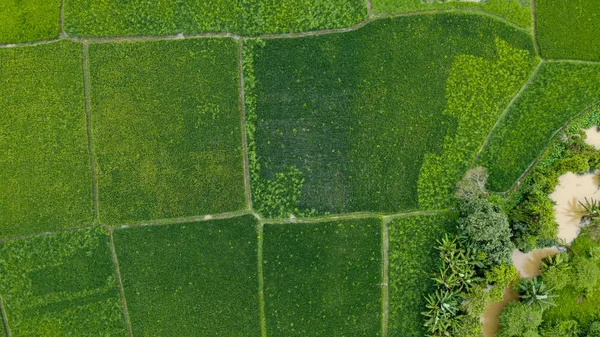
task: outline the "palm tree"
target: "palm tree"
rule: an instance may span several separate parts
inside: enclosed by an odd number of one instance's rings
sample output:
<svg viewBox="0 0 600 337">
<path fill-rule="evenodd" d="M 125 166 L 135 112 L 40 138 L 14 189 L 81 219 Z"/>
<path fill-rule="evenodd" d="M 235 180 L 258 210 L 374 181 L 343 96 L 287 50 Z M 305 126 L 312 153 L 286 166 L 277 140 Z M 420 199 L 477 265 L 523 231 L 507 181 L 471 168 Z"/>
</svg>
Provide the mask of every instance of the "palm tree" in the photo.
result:
<svg viewBox="0 0 600 337">
<path fill-rule="evenodd" d="M 556 306 L 550 299 L 557 296 L 551 294 L 552 288 L 547 288 L 541 279 L 537 277 L 533 279 L 529 280 L 523 280 L 519 285 L 519 292 L 521 301 L 528 305 L 539 305 L 542 310 L 544 310 L 551 306 Z"/>
<path fill-rule="evenodd" d="M 432 335 L 437 336 L 451 336 L 452 322 L 459 311 L 460 303 L 459 304 L 460 298 L 459 293 L 455 291 L 443 290 L 438 289 L 433 294 L 429 294 L 426 298 L 426 305 L 427 311 L 422 313 L 427 318 L 424 324 Z"/>
</svg>

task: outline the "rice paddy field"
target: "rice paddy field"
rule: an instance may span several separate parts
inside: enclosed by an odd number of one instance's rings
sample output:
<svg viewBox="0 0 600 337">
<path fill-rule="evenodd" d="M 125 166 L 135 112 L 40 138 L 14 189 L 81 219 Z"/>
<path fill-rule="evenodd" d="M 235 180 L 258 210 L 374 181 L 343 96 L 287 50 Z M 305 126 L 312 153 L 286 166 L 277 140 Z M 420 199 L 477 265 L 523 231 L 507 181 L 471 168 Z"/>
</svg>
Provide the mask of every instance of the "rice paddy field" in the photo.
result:
<svg viewBox="0 0 600 337">
<path fill-rule="evenodd" d="M 490 0 L 480 2 L 400 0 L 326 0 L 322 1 L 226 0 L 212 1 L 10 0 L 0 3 L 0 315 L 5 337 L 30 336 L 137 336 L 427 336 L 420 312 L 425 311 L 424 294 L 432 291 L 431 274 L 437 271 L 435 241 L 457 229 L 455 185 L 470 167 L 484 164 L 490 175 L 488 188 L 500 192 L 510 189 L 547 146 L 551 138 L 572 120 L 600 103 L 600 71 L 596 1 Z"/>
</svg>

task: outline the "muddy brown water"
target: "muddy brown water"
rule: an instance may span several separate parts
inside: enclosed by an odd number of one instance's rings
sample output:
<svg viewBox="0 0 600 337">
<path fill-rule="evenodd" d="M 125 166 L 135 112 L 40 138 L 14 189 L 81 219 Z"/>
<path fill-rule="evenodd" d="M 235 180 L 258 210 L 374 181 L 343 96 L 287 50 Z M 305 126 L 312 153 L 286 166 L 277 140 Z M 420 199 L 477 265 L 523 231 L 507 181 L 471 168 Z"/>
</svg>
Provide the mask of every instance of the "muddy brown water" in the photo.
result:
<svg viewBox="0 0 600 337">
<path fill-rule="evenodd" d="M 539 275 L 542 260 L 549 255 L 554 256 L 558 251 L 558 247 L 549 247 L 551 248 L 538 249 L 531 251 L 528 253 L 524 253 L 517 249 L 514 250 L 512 256 L 513 265 L 517 268 L 521 277 L 529 279 Z M 481 319 L 483 323 L 482 332 L 485 337 L 494 337 L 496 331 L 498 330 L 499 326 L 498 316 L 504 308 L 509 302 L 518 300 L 518 296 L 512 289 L 512 287 L 506 287 L 503 292 L 503 298 L 501 301 L 488 304 Z"/>
</svg>

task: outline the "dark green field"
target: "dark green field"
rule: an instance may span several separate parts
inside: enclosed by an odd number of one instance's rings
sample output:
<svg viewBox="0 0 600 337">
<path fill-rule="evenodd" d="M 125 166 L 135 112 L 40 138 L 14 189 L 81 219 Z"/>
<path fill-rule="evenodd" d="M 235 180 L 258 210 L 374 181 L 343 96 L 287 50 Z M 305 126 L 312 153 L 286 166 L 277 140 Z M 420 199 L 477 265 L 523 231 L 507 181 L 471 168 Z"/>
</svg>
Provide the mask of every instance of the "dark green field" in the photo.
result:
<svg viewBox="0 0 600 337">
<path fill-rule="evenodd" d="M 188 336 L 260 336 L 258 265 L 256 219 L 250 215 L 237 218 L 190 223 L 178 225 L 140 227 L 115 231 L 115 244 L 134 336 L 176 337 Z"/>
<path fill-rule="evenodd" d="M 312 211 L 338 213 L 362 211 L 396 212 L 423 207 L 445 207 L 449 201 L 448 193 L 463 173 L 504 107 L 526 80 L 535 63 L 530 36 L 490 18 L 463 14 L 441 14 L 397 18 L 392 20 L 380 20 L 350 33 L 305 38 L 256 41 L 247 46 L 244 55 L 246 104 L 253 200 L 255 209 L 266 216 L 308 215 Z M 427 185 L 443 171 L 447 173 L 433 186 Z M 421 168 L 426 157 L 431 157 L 426 168 Z"/>
<path fill-rule="evenodd" d="M 101 228 L 91 230 L 80 230 L 45 236 L 40 236 L 17 241 L 10 241 L 0 244 L 0 291 L 10 326 L 12 336 L 27 337 L 57 337 L 70 336 L 74 337 L 127 336 L 113 264 L 110 256 L 108 235 Z"/>
<path fill-rule="evenodd" d="M 9 43 L 27 42 L 39 40 L 46 40 L 58 37 L 60 28 L 59 23 L 59 16 L 61 0 L 2 0 L 0 3 L 0 44 Z"/>
<path fill-rule="evenodd" d="M 600 0 L 570 0 L 566 1 L 556 0 L 536 0 L 536 6 L 538 39 L 540 44 L 542 54 L 545 58 L 556 59 L 562 58 L 600 61 Z"/>
<path fill-rule="evenodd" d="M 263 261 L 264 277 L 265 317 L 269 336 L 381 336 L 382 280 L 381 219 L 362 219 L 308 224 L 264 225 Z"/>
<path fill-rule="evenodd" d="M 588 107 L 600 101 L 600 65 L 572 63 L 544 63 L 531 84 L 509 109 L 505 117 L 494 131 L 487 146 L 483 150 L 479 162 L 487 168 L 490 174 L 488 187 L 495 191 L 504 191 L 508 189 L 540 154 L 547 145 L 552 135 L 569 120 Z"/>
<path fill-rule="evenodd" d="M 239 96 L 239 78 L 236 43 L 230 39 L 201 39 L 197 40 L 110 44 L 93 44 L 89 46 L 91 77 L 91 106 L 95 152 L 98 165 L 100 219 L 103 223 L 117 224 L 147 220 L 227 212 L 245 208 Z"/>
<path fill-rule="evenodd" d="M 217 33 L 223 32 L 249 35 L 293 32 L 351 26 L 365 19 L 367 14 L 366 2 L 361 0 L 330 0 L 326 1 L 296 0 L 220 0 L 214 1 L 191 0 L 154 2 L 107 0 L 100 1 L 86 0 L 69 0 L 65 6 L 66 32 L 71 35 L 88 37 L 107 36 L 174 35 L 178 34 Z"/>
<path fill-rule="evenodd" d="M 394 220 L 388 225 L 389 247 L 389 337 L 420 337 L 426 335 L 422 322 L 421 312 L 425 310 L 424 295 L 434 290 L 431 274 L 437 271 L 438 253 L 435 249 L 437 240 L 441 239 L 445 233 L 454 233 L 456 224 L 456 216 L 451 213 L 445 214 L 405 217 Z"/>
<path fill-rule="evenodd" d="M 86 117 L 84 104 L 81 45 L 67 40 L 41 46 L 33 47 L 0 49 L 0 192 L 0 237 L 8 237 L 62 229 L 90 224 L 92 220 L 92 195 L 91 172 L 86 129 Z"/>
</svg>

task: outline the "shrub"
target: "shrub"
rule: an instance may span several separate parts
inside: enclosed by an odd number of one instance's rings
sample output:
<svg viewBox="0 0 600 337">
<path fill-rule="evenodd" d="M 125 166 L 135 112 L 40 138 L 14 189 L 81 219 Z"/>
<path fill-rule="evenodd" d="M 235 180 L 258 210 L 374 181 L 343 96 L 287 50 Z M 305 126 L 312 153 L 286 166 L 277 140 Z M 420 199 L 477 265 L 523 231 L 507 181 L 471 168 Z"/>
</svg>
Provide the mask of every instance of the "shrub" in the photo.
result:
<svg viewBox="0 0 600 337">
<path fill-rule="evenodd" d="M 521 302 L 509 302 L 499 316 L 500 327 L 496 334 L 496 337 L 512 337 L 533 336 L 537 336 L 538 328 L 542 322 L 542 312 L 539 307 L 529 306 Z"/>
</svg>

